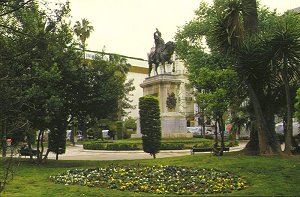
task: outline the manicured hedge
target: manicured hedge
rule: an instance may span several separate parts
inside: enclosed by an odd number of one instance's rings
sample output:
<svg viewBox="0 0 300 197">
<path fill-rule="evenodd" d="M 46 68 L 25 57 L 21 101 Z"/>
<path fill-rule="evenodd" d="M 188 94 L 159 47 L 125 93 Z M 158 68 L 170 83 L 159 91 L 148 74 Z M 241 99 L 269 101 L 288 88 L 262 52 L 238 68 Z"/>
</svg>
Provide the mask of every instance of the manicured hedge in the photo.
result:
<svg viewBox="0 0 300 197">
<path fill-rule="evenodd" d="M 107 150 L 139 150 L 142 148 L 138 148 L 138 144 L 107 144 L 106 149 Z"/>
<path fill-rule="evenodd" d="M 184 148 L 184 144 L 182 143 L 161 143 L 160 149 L 163 150 L 183 150 Z"/>
<path fill-rule="evenodd" d="M 98 141 L 100 142 L 88 142 L 83 144 L 83 148 L 89 150 L 142 150 L 142 143 L 134 143 L 130 142 L 126 143 L 122 142 L 123 143 L 118 143 L 118 141 L 114 142 L 110 141 L 105 142 Z M 177 150 L 190 149 L 194 147 L 211 147 L 213 143 L 212 141 L 204 141 L 202 142 L 194 143 L 182 142 L 170 142 L 164 143 L 166 142 L 161 143 L 161 145 L 160 149 L 163 150 Z M 226 145 L 230 145 L 227 142 Z"/>
<path fill-rule="evenodd" d="M 106 148 L 107 144 L 103 143 L 85 143 L 84 145 L 83 143 L 83 147 L 84 149 L 93 150 L 106 150 Z"/>
</svg>

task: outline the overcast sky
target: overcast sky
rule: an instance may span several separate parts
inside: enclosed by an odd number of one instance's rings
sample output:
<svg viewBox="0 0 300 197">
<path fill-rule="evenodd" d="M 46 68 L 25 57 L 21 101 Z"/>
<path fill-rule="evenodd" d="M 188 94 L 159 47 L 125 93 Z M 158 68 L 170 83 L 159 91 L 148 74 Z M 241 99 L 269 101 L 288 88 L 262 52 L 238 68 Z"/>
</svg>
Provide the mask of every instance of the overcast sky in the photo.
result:
<svg viewBox="0 0 300 197">
<path fill-rule="evenodd" d="M 106 52 L 147 59 L 147 54 L 154 44 L 153 35 L 155 28 L 159 29 L 165 42 L 173 40 L 175 34 L 178 26 L 182 26 L 193 18 L 194 12 L 199 6 L 201 0 L 69 0 L 70 2 L 72 19 L 73 23 L 84 18 L 88 19 L 94 27 L 94 31 L 88 41 L 88 49 L 100 51 L 105 47 Z M 300 0 L 261 0 L 261 4 L 271 8 L 276 9 L 281 12 L 291 8 L 300 7 Z M 212 2 L 210 0 L 205 1 Z M 59 1 L 64 2 L 64 0 Z"/>
</svg>

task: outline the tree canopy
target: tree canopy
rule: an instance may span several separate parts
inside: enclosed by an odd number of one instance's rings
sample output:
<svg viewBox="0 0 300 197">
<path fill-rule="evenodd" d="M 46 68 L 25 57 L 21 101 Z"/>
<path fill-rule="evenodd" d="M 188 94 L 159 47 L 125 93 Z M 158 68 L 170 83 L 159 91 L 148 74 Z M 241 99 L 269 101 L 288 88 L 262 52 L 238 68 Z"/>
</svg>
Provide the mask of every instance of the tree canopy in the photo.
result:
<svg viewBox="0 0 300 197">
<path fill-rule="evenodd" d="M 83 51 L 78 50 L 78 45 L 74 37 L 73 30 L 69 25 L 68 21 L 70 9 L 68 4 L 59 4 L 58 8 L 51 10 L 41 8 L 40 4 L 34 0 L 26 1 L 10 1 L 0 2 L 1 11 L 0 20 L 1 29 L 0 42 L 1 46 L 0 61 L 0 121 L 2 141 L 3 146 L 6 137 L 13 137 L 14 144 L 24 140 L 29 131 L 34 134 L 38 130 L 38 142 L 36 146 L 40 154 L 37 160 L 42 161 L 44 148 L 42 139 L 46 131 L 49 132 L 49 144 L 47 152 L 51 151 L 59 154 L 64 153 L 66 141 L 66 130 L 72 120 L 76 118 L 80 127 L 85 128 L 100 118 L 108 118 L 117 119 L 119 111 L 125 107 L 118 104 L 125 98 L 127 93 L 132 89 L 130 85 L 126 85 L 126 77 L 130 66 L 125 59 L 117 55 L 108 57 L 102 54 L 97 55 L 95 59 L 91 60 L 81 59 Z"/>
<path fill-rule="evenodd" d="M 197 101 L 202 108 L 207 108 L 209 112 L 214 113 L 230 109 L 231 105 L 239 101 L 240 105 L 248 103 L 252 107 L 248 111 L 256 126 L 252 131 L 258 131 L 259 146 L 255 147 L 261 154 L 280 153 L 280 149 L 275 137 L 274 124 L 274 117 L 282 108 L 286 113 L 284 119 L 288 121 L 286 140 L 287 147 L 285 152 L 290 152 L 291 139 L 290 130 L 293 95 L 299 79 L 299 35 L 299 16 L 291 12 L 280 15 L 265 8 L 257 9 L 256 0 L 230 0 L 226 1 L 216 0 L 213 5 L 201 3 L 194 19 L 181 28 L 176 34 L 177 48 L 177 53 L 186 63 L 190 72 L 189 77 L 192 84 L 196 89 L 196 95 L 201 95 Z M 231 93 L 229 97 L 224 97 L 227 91 Z M 228 70 L 233 74 L 228 76 Z M 281 99 L 284 94 L 286 99 Z M 224 98 L 219 100 L 212 98 Z M 214 91 L 217 95 L 213 96 Z"/>
</svg>

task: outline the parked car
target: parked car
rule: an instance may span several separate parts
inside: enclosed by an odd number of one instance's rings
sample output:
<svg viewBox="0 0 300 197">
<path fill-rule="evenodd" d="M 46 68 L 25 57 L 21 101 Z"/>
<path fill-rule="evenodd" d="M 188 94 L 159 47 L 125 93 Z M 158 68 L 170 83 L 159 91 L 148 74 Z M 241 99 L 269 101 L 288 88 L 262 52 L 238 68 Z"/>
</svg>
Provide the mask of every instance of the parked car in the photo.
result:
<svg viewBox="0 0 300 197">
<path fill-rule="evenodd" d="M 82 131 L 77 131 L 76 133 L 78 134 L 75 134 L 75 136 L 77 139 L 78 140 L 82 140 L 83 138 L 83 136 Z M 71 134 L 72 130 L 67 130 L 67 139 L 70 140 L 71 136 Z"/>
<path fill-rule="evenodd" d="M 202 134 L 202 127 L 187 127 L 187 133 L 200 134 L 198 135 Z"/>
<path fill-rule="evenodd" d="M 214 135 L 214 132 L 210 130 L 206 130 L 205 133 L 205 135 Z"/>
<path fill-rule="evenodd" d="M 103 139 L 104 138 L 110 138 L 110 136 L 108 134 L 109 130 L 102 130 Z"/>
<path fill-rule="evenodd" d="M 284 127 L 282 122 L 278 123 L 275 125 L 275 132 L 279 134 L 284 135 Z M 300 132 L 299 128 L 300 126 L 298 122 L 293 122 L 293 136 L 297 136 Z"/>
</svg>

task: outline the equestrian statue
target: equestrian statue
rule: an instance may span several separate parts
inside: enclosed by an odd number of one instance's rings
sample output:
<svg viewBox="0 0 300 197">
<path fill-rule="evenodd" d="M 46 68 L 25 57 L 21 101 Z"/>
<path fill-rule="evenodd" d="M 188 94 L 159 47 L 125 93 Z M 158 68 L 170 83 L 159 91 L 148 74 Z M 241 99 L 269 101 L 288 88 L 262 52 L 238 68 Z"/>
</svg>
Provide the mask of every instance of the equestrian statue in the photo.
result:
<svg viewBox="0 0 300 197">
<path fill-rule="evenodd" d="M 176 46 L 174 42 L 170 41 L 165 44 L 163 39 L 161 38 L 161 34 L 157 28 L 154 34 L 154 39 L 155 47 L 152 47 L 150 52 L 148 55 L 148 61 L 149 69 L 148 76 L 150 76 L 152 70 L 152 66 L 155 65 L 155 71 L 156 75 L 158 74 L 157 69 L 160 66 L 158 65 L 162 65 L 164 70 L 164 74 L 166 72 L 165 68 L 165 64 L 166 62 L 169 64 L 173 64 L 173 67 L 172 72 L 175 72 L 175 67 L 171 57 L 173 54 Z"/>
</svg>

